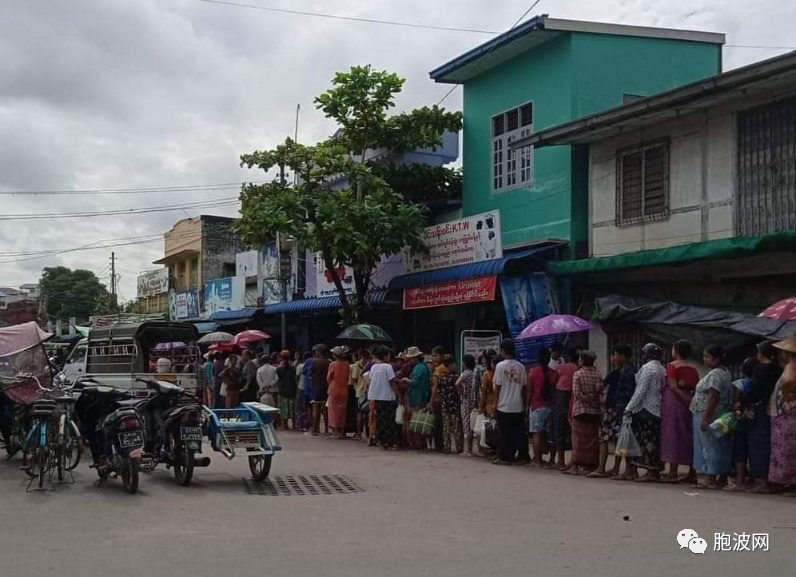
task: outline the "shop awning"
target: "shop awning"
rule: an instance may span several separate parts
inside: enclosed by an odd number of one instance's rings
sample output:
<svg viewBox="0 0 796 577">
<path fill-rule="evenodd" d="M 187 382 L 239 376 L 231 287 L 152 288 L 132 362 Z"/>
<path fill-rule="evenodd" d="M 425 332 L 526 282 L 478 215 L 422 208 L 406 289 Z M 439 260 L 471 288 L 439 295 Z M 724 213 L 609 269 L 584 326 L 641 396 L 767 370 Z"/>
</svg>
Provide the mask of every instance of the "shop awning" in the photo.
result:
<svg viewBox="0 0 796 577">
<path fill-rule="evenodd" d="M 196 322 L 198 323 L 193 323 L 197 330 L 199 334 L 206 334 L 215 331 L 218 327 L 217 323 L 213 322 Z"/>
<path fill-rule="evenodd" d="M 537 245 L 517 251 L 504 253 L 503 258 L 446 268 L 408 274 L 396 277 L 391 281 L 389 286 L 390 290 L 402 290 L 408 288 L 414 288 L 427 285 L 474 278 L 487 277 L 503 274 L 512 263 L 533 257 L 545 252 L 568 245 L 563 241 L 547 241 Z"/>
<path fill-rule="evenodd" d="M 245 308 L 243 309 L 226 311 L 218 311 L 214 313 L 210 317 L 212 321 L 240 321 L 252 319 L 259 309 L 253 308 Z"/>
<path fill-rule="evenodd" d="M 752 256 L 758 253 L 796 251 L 796 230 L 755 237 L 739 237 L 687 244 L 669 248 L 624 253 L 613 256 L 558 262 L 547 263 L 547 273 L 554 276 L 567 276 L 598 273 L 619 269 L 676 264 L 682 264 L 703 259 L 728 259 Z"/>
<path fill-rule="evenodd" d="M 269 305 L 265 309 L 265 315 L 288 313 L 309 312 L 341 309 L 342 305 L 339 296 L 330 296 L 328 297 L 297 299 L 291 301 Z M 387 301 L 388 290 L 378 290 L 370 293 L 366 299 L 367 303 L 373 305 L 384 305 Z"/>
</svg>

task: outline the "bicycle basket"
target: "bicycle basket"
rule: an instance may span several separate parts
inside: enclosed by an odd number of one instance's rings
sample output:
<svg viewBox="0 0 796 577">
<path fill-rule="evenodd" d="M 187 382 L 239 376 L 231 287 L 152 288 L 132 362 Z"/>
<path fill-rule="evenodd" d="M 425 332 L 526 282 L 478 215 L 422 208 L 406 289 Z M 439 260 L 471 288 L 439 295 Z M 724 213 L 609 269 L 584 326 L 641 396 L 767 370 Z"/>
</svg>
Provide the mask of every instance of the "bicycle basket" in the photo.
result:
<svg viewBox="0 0 796 577">
<path fill-rule="evenodd" d="M 39 399 L 39 392 L 37 383 L 31 379 L 20 379 L 3 387 L 3 392 L 15 403 L 21 405 L 30 405 Z"/>
</svg>

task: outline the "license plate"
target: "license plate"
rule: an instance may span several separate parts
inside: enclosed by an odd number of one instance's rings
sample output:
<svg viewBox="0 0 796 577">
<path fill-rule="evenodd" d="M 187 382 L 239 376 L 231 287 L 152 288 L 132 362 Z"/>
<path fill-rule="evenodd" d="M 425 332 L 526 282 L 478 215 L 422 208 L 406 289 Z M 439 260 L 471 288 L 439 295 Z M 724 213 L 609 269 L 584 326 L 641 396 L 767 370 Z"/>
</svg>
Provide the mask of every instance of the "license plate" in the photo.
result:
<svg viewBox="0 0 796 577">
<path fill-rule="evenodd" d="M 202 441 L 202 427 L 181 427 L 180 430 L 181 436 L 181 440 L 186 441 Z"/>
<path fill-rule="evenodd" d="M 119 439 L 120 447 L 123 449 L 138 447 L 140 447 L 144 445 L 143 435 L 141 431 L 130 431 L 132 432 L 119 433 Z"/>
</svg>

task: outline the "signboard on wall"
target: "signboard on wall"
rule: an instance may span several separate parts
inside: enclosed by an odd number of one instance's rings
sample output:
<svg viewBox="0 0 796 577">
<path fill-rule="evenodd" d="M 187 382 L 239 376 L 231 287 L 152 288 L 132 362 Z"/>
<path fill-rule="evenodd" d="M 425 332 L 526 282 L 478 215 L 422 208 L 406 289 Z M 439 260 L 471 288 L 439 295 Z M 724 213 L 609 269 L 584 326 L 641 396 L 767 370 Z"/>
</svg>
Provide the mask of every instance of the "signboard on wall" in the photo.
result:
<svg viewBox="0 0 796 577">
<path fill-rule="evenodd" d="M 370 290 L 386 289 L 392 279 L 404 273 L 403 255 L 397 254 L 389 257 L 383 257 L 376 267 L 371 277 Z M 309 296 L 325 297 L 338 295 L 337 290 L 333 282 L 331 270 L 327 270 L 320 255 L 316 254 L 314 258 L 316 281 L 316 294 Z M 337 270 L 347 295 L 354 294 L 355 290 L 353 271 L 350 267 L 339 266 Z"/>
<path fill-rule="evenodd" d="M 488 301 L 495 300 L 497 280 L 495 276 L 453 281 L 404 290 L 403 307 L 406 310 L 431 308 Z"/>
<path fill-rule="evenodd" d="M 468 354 L 473 355 L 478 360 L 482 355 L 488 351 L 492 351 L 499 352 L 502 339 L 502 333 L 498 331 L 488 331 L 468 330 L 461 333 L 461 351 L 460 366 L 464 366 L 463 361 L 463 357 Z"/>
<path fill-rule="evenodd" d="M 409 250 L 405 254 L 405 273 L 413 273 L 497 259 L 503 257 L 501 236 L 500 211 L 494 211 L 440 224 L 426 228 L 423 237 L 428 253 L 413 253 Z"/>
<path fill-rule="evenodd" d="M 140 298 L 155 296 L 161 294 L 167 293 L 169 289 L 169 268 L 163 268 L 157 270 L 149 271 L 137 277 L 137 297 Z"/>
<path fill-rule="evenodd" d="M 221 311 L 238 310 L 244 308 L 245 304 L 245 277 L 228 277 L 209 281 L 204 286 L 204 303 L 206 315 L 211 315 L 216 312 Z"/>
<path fill-rule="evenodd" d="M 257 250 L 252 250 L 236 254 L 236 276 L 249 277 L 256 276 L 257 272 L 257 260 L 259 255 Z"/>
<path fill-rule="evenodd" d="M 501 290 L 508 326 L 512 337 L 516 339 L 516 359 L 523 363 L 528 364 L 536 362 L 539 350 L 550 347 L 556 340 L 563 339 L 565 335 L 521 340 L 517 339 L 520 332 L 532 322 L 555 311 L 554 295 L 547 276 L 543 273 L 536 273 L 518 277 L 500 277 Z"/>
<path fill-rule="evenodd" d="M 169 295 L 169 316 L 171 321 L 180 321 L 190 319 L 196 319 L 200 317 L 199 306 L 199 296 L 196 290 L 192 289 L 190 290 L 172 291 Z"/>
</svg>

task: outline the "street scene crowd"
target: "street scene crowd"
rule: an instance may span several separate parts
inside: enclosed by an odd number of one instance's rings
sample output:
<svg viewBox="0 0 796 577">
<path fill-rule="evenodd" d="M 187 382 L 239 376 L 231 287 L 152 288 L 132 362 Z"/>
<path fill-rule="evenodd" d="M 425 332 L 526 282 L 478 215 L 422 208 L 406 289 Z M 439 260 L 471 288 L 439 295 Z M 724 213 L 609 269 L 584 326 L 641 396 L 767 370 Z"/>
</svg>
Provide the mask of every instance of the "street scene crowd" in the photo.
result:
<svg viewBox="0 0 796 577">
<path fill-rule="evenodd" d="M 595 365 L 596 355 L 591 350 L 566 349 L 560 342 L 539 352 L 538 362 L 529 370 L 515 358 L 515 341 L 503 340 L 499 351 L 487 350 L 478 357 L 464 354 L 461 367 L 443 347 L 435 347 L 428 355 L 413 345 L 398 353 L 383 345 L 370 348 L 327 347 L 320 343 L 304 355 L 285 350 L 270 355 L 211 353 L 206 354 L 204 401 L 211 406 L 232 408 L 242 401 L 257 401 L 280 408 L 279 427 L 341 440 L 352 438 L 386 450 L 424 450 L 486 457 L 497 465 L 531 465 L 559 470 L 564 474 L 636 482 L 690 483 L 699 488 L 796 496 L 796 356 L 796 336 L 780 342 L 760 342 L 756 357 L 744 360 L 741 377 L 734 380 L 724 362 L 725 350 L 719 345 L 709 345 L 702 351 L 700 364 L 690 343 L 680 339 L 671 348 L 670 363 L 662 346 L 650 342 L 635 352 L 627 343 L 613 346 L 610 372 L 604 376 Z"/>
</svg>

